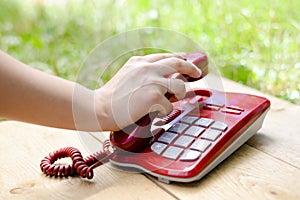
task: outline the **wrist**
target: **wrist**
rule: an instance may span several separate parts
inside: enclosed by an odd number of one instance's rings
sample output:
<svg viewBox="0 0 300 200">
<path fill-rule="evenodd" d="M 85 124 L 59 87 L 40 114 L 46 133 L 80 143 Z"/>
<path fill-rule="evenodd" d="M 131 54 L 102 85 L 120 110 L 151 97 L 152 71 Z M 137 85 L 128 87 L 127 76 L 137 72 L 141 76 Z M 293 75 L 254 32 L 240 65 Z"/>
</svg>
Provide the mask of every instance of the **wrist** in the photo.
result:
<svg viewBox="0 0 300 200">
<path fill-rule="evenodd" d="M 75 84 L 74 91 L 73 89 L 72 104 L 72 109 L 73 115 L 74 125 L 77 130 L 88 131 L 98 131 L 102 130 L 101 127 L 98 122 L 95 105 L 95 91 L 89 89 L 79 84 Z"/>
<path fill-rule="evenodd" d="M 116 125 L 114 120 L 112 116 L 111 101 L 111 93 L 103 87 L 94 91 L 94 108 L 96 116 L 98 123 L 101 128 L 102 131 L 107 131 L 116 130 Z"/>
</svg>

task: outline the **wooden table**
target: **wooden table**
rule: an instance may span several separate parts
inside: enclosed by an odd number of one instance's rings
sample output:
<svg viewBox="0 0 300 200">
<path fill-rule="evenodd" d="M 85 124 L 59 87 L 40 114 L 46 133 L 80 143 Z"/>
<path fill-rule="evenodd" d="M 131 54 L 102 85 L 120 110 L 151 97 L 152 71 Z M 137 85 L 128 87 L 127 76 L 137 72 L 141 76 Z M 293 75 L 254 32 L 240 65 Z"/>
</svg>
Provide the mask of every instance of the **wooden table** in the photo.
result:
<svg viewBox="0 0 300 200">
<path fill-rule="evenodd" d="M 185 184 L 176 183 L 166 184 L 159 182 L 154 178 L 147 175 L 122 171 L 115 168 L 110 164 L 103 165 L 94 170 L 95 175 L 93 180 L 84 180 L 78 177 L 68 178 L 49 178 L 40 172 L 39 164 L 41 159 L 50 152 L 58 148 L 66 146 L 73 146 L 83 151 L 86 156 L 88 152 L 80 141 L 79 135 L 74 131 L 69 131 L 43 127 L 19 122 L 9 121 L 0 123 L 0 147 L 1 151 L 0 182 L 0 199 L 194 199 L 300 199 L 300 110 L 299 106 L 294 105 L 233 82 L 224 79 L 223 84 L 226 91 L 233 91 L 249 93 L 265 96 L 271 100 L 272 106 L 264 122 L 262 129 L 245 144 L 204 178 L 197 182 Z"/>
</svg>

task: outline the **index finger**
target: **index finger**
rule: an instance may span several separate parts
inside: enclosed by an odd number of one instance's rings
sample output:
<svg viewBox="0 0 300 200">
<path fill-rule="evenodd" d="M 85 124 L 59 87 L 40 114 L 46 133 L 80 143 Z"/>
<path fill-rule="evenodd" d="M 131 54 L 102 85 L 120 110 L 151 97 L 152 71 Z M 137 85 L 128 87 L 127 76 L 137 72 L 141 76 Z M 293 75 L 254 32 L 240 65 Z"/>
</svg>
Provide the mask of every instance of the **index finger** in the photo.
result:
<svg viewBox="0 0 300 200">
<path fill-rule="evenodd" d="M 200 78 L 202 74 L 201 70 L 195 65 L 193 63 L 186 61 L 182 59 L 174 58 L 176 57 L 170 57 L 172 58 L 167 58 L 160 60 L 154 63 L 157 65 L 160 74 L 164 75 L 162 76 L 167 76 L 172 74 L 177 73 L 188 75 L 188 76 L 196 78 Z"/>
<path fill-rule="evenodd" d="M 143 59 L 145 59 L 145 61 L 151 62 L 155 62 L 163 59 L 170 58 L 174 57 L 177 58 L 181 59 L 186 60 L 186 53 L 158 53 L 156 54 L 151 54 L 143 56 Z"/>
</svg>

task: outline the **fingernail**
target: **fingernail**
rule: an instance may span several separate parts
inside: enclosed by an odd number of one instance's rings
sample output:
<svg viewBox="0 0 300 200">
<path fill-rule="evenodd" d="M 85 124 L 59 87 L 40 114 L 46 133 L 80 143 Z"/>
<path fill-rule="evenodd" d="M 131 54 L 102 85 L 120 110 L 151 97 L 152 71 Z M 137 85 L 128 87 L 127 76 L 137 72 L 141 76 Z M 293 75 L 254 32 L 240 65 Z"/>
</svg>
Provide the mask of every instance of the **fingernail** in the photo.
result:
<svg viewBox="0 0 300 200">
<path fill-rule="evenodd" d="M 198 68 L 199 77 L 203 76 L 202 75 L 202 71 L 199 69 Z"/>
<path fill-rule="evenodd" d="M 201 77 L 202 75 L 202 71 L 196 66 L 197 67 L 196 70 L 197 68 L 197 73 L 198 77 Z"/>
</svg>

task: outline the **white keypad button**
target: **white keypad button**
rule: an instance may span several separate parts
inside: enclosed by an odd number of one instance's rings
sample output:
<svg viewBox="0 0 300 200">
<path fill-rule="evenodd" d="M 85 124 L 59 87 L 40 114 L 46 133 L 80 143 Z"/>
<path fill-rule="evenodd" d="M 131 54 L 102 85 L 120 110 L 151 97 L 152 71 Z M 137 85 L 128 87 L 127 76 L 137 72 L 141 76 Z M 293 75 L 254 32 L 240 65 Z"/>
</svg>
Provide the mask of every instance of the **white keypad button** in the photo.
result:
<svg viewBox="0 0 300 200">
<path fill-rule="evenodd" d="M 197 150 L 203 152 L 204 152 L 208 149 L 211 144 L 211 142 L 207 140 L 199 139 L 200 140 L 196 140 L 191 146 L 191 149 Z"/>
<path fill-rule="evenodd" d="M 211 128 L 223 131 L 225 131 L 227 128 L 228 127 L 226 123 L 219 121 L 214 122 L 211 126 Z"/>
<path fill-rule="evenodd" d="M 192 137 L 197 137 L 202 133 L 204 132 L 205 128 L 197 126 L 192 126 L 188 128 L 185 133 L 187 135 L 194 136 Z"/>
<path fill-rule="evenodd" d="M 159 142 L 163 142 L 169 144 L 178 136 L 177 134 L 169 132 L 166 132 L 162 134 L 158 139 Z"/>
<path fill-rule="evenodd" d="M 199 151 L 189 150 L 188 150 L 184 152 L 180 158 L 180 160 L 187 161 L 193 161 L 199 158 L 201 154 Z"/>
<path fill-rule="evenodd" d="M 162 153 L 163 157 L 171 159 L 176 160 L 183 151 L 183 149 L 178 147 L 171 146 L 169 147 L 168 147 L 166 151 L 163 154 Z"/>
<path fill-rule="evenodd" d="M 174 145 L 183 147 L 187 147 L 193 142 L 194 138 L 193 137 L 182 135 L 184 136 L 180 136 L 175 142 Z"/>
<path fill-rule="evenodd" d="M 158 154 L 162 154 L 161 153 L 167 146 L 167 145 L 162 143 L 156 142 L 151 145 L 151 150 L 157 154 L 160 155 Z"/>
<path fill-rule="evenodd" d="M 219 137 L 221 136 L 222 132 L 218 130 L 212 129 L 207 129 L 200 137 L 200 138 L 205 139 L 212 141 L 214 141 Z"/>
<path fill-rule="evenodd" d="M 200 118 L 199 120 L 194 123 L 197 125 L 202 126 L 207 128 L 208 127 L 215 121 L 209 118 Z"/>
</svg>

